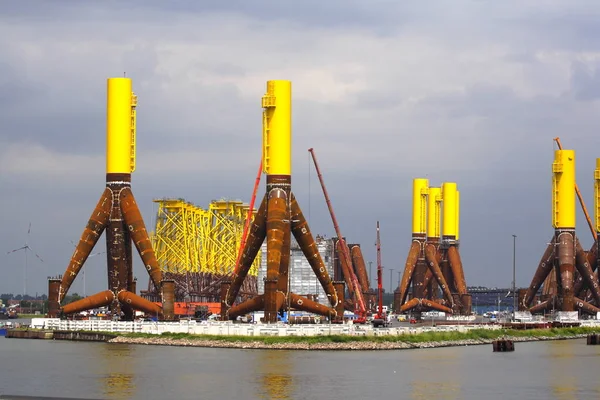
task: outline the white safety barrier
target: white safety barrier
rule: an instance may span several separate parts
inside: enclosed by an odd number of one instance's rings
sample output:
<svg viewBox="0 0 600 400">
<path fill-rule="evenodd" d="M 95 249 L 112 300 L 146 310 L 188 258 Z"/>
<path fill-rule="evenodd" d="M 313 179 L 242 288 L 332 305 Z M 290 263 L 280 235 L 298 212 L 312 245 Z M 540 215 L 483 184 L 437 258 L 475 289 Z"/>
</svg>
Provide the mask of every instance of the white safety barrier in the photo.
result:
<svg viewBox="0 0 600 400">
<path fill-rule="evenodd" d="M 501 325 L 453 325 L 410 327 L 374 328 L 369 325 L 343 324 L 297 325 L 289 326 L 281 323 L 273 324 L 235 324 L 231 322 L 207 321 L 197 322 L 193 320 L 176 322 L 163 322 L 141 321 L 127 322 L 123 321 L 93 320 L 72 321 L 47 318 L 33 318 L 31 324 L 34 328 L 54 330 L 125 333 L 145 333 L 149 334 L 176 333 L 203 335 L 258 336 L 316 336 L 337 335 L 370 336 L 407 335 L 428 332 L 467 332 L 473 329 L 501 329 Z"/>
</svg>

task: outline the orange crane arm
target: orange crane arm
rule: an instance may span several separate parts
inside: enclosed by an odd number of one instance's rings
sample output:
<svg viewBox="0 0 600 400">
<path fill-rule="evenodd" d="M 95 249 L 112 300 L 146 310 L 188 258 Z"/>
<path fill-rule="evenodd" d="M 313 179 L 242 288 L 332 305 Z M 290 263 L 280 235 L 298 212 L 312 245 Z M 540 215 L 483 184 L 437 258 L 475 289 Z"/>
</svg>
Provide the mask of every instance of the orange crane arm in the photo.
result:
<svg viewBox="0 0 600 400">
<path fill-rule="evenodd" d="M 348 267 L 349 280 L 352 287 L 349 287 L 349 291 L 354 294 L 355 302 L 355 307 L 358 307 L 357 313 L 361 318 L 362 323 L 366 317 L 366 309 L 361 290 L 362 290 L 357 278 L 352 269 L 352 263 L 348 248 L 343 238 L 328 195 L 320 169 L 315 156 L 313 148 L 307 149 L 311 154 L 315 167 L 326 201 L 334 226 L 338 239 L 341 243 L 340 249 L 345 262 Z"/>
<path fill-rule="evenodd" d="M 579 201 L 591 232 L 595 242 L 598 239 L 597 234 L 593 226 L 593 224 L 586 207 L 579 189 L 577 183 L 575 183 L 575 190 Z M 559 150 L 562 150 L 562 146 L 559 137 L 555 137 L 554 140 L 557 144 Z"/>
<path fill-rule="evenodd" d="M 242 253 L 246 243 L 247 235 L 250 223 L 252 219 L 255 201 L 260 181 L 262 171 L 263 163 L 261 157 L 261 160 L 256 178 L 252 196 L 250 201 L 247 219 L 246 219 L 243 231 L 239 250 L 235 266 L 235 273 L 238 273 L 239 266 Z"/>
</svg>

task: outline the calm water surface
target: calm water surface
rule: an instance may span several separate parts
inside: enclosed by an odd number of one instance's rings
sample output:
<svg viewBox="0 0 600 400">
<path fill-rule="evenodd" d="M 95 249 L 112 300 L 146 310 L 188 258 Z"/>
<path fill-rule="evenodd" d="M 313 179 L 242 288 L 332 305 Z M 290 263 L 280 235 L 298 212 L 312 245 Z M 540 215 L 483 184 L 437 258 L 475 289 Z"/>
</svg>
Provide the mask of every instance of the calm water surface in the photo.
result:
<svg viewBox="0 0 600 400">
<path fill-rule="evenodd" d="M 0 394 L 109 399 L 368 399 L 600 399 L 600 381 L 597 376 L 600 365 L 600 346 L 587 346 L 584 340 L 557 341 L 538 343 L 516 343 L 515 353 L 493 353 L 491 345 L 420 350 L 352 352 L 327 352 L 211 349 L 13 339 L 0 338 Z"/>
</svg>

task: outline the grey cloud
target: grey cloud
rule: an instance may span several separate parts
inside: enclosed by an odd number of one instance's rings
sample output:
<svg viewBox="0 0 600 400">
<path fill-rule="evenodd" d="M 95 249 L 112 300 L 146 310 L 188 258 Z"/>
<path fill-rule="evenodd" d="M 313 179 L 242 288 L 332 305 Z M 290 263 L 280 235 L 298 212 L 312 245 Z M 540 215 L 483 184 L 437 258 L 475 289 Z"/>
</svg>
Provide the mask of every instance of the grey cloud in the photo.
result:
<svg viewBox="0 0 600 400">
<path fill-rule="evenodd" d="M 572 91 L 576 99 L 583 101 L 592 101 L 600 98 L 600 63 L 596 62 L 591 68 L 584 64 L 584 63 L 576 61 L 572 63 L 572 68 L 571 83 Z"/>
</svg>

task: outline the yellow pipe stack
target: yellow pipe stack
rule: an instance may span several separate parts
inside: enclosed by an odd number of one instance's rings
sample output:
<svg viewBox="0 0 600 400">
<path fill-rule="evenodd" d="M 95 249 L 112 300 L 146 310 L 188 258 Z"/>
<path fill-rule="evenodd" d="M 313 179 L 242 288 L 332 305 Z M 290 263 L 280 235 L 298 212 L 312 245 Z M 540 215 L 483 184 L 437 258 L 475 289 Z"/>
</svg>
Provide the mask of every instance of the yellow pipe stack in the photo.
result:
<svg viewBox="0 0 600 400">
<path fill-rule="evenodd" d="M 575 150 L 555 150 L 555 157 L 552 166 L 553 177 L 552 204 L 552 222 L 555 229 L 575 229 L 576 225 L 575 174 Z"/>
<path fill-rule="evenodd" d="M 428 220 L 427 236 L 430 238 L 439 238 L 441 231 L 441 203 L 442 199 L 441 192 L 441 188 L 437 187 L 429 187 L 428 201 L 427 222 Z"/>
<path fill-rule="evenodd" d="M 459 239 L 460 225 L 460 191 L 457 190 L 456 193 L 456 232 L 455 238 L 458 242 Z"/>
<path fill-rule="evenodd" d="M 453 182 L 447 182 L 442 184 L 442 199 L 443 197 L 442 214 L 443 221 L 442 228 L 442 236 L 446 238 L 453 239 L 457 239 L 457 228 L 458 208 L 457 184 Z"/>
<path fill-rule="evenodd" d="M 128 174 L 134 171 L 135 167 L 135 111 L 137 99 L 135 95 L 132 91 L 132 82 L 130 78 L 109 78 L 107 81 L 107 132 L 106 136 L 107 140 L 106 169 L 106 173 L 124 173 Z"/>
<path fill-rule="evenodd" d="M 429 183 L 428 179 L 420 178 L 413 179 L 413 214 L 412 223 L 413 227 L 412 230 L 413 234 L 424 236 L 427 232 L 427 197 L 429 189 Z"/>
<path fill-rule="evenodd" d="M 291 117 L 291 81 L 283 80 L 272 80 L 267 82 L 267 93 L 262 97 L 263 117 L 263 172 L 269 175 L 291 175 L 291 142 L 292 138 Z"/>
</svg>

